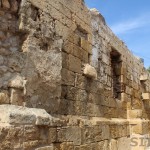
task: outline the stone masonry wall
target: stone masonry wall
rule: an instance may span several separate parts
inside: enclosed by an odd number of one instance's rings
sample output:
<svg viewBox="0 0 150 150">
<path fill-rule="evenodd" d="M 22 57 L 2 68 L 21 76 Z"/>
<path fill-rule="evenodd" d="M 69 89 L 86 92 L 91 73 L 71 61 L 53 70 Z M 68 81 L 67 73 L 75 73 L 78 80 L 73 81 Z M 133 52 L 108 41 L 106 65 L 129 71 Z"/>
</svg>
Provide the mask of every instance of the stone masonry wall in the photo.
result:
<svg viewBox="0 0 150 150">
<path fill-rule="evenodd" d="M 89 10 L 85 5 L 83 0 L 4 0 L 0 0 L 0 149 L 3 150 L 125 150 L 146 150 L 148 143 L 142 146 L 140 138 L 148 138 L 150 133 L 150 120 L 150 107 L 149 103 L 150 97 L 150 77 L 139 58 L 135 57 L 128 49 L 124 43 L 116 37 L 106 24 L 105 20 L 97 10 L 93 9 Z M 132 138 L 135 137 L 137 145 L 132 147 Z"/>
</svg>

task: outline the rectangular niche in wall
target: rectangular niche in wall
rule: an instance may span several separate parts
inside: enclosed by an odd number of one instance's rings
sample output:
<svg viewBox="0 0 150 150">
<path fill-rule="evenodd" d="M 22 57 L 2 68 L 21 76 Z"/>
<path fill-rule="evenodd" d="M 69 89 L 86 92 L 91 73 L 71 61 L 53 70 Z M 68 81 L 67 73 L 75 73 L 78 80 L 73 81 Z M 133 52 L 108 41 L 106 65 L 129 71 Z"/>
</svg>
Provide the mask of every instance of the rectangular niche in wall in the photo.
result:
<svg viewBox="0 0 150 150">
<path fill-rule="evenodd" d="M 121 100 L 121 69 L 122 63 L 121 58 L 120 60 L 121 55 L 117 50 L 113 49 L 112 50 L 110 54 L 111 60 L 111 65 L 112 81 L 112 87 L 114 99 L 115 98 L 119 100 Z"/>
</svg>

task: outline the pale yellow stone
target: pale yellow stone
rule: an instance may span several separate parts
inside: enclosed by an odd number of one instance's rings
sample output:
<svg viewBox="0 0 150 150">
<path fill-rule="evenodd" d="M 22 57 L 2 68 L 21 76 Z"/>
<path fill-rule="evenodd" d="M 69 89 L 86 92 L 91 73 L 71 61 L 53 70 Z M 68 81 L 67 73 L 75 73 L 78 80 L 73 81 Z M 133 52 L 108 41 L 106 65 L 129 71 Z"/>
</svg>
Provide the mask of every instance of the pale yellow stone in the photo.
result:
<svg viewBox="0 0 150 150">
<path fill-rule="evenodd" d="M 142 93 L 142 96 L 143 100 L 150 100 L 150 93 Z"/>
<path fill-rule="evenodd" d="M 88 64 L 86 64 L 83 71 L 84 75 L 90 78 L 96 79 L 97 77 L 97 72 L 95 68 Z"/>
<path fill-rule="evenodd" d="M 140 76 L 140 81 L 144 81 L 148 80 L 148 74 L 145 74 Z"/>
</svg>

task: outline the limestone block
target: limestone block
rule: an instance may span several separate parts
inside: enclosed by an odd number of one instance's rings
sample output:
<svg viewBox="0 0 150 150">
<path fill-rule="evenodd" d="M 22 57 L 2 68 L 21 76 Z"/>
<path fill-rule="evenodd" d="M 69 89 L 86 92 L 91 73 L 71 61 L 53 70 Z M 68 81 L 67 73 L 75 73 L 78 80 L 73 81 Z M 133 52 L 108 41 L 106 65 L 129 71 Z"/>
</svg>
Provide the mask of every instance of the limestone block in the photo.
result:
<svg viewBox="0 0 150 150">
<path fill-rule="evenodd" d="M 74 55 L 69 55 L 69 64 L 68 62 L 69 66 L 69 70 L 77 73 L 81 73 L 81 60 L 79 58 L 72 56 Z"/>
<path fill-rule="evenodd" d="M 126 86 L 125 90 L 126 88 L 125 93 L 126 93 L 130 95 L 132 95 L 132 91 L 133 89 L 131 87 L 127 86 Z"/>
<path fill-rule="evenodd" d="M 11 11 L 16 12 L 17 12 L 18 8 L 18 2 L 16 0 L 12 0 L 10 1 L 11 5 Z"/>
<path fill-rule="evenodd" d="M 86 89 L 87 83 L 87 78 L 85 76 L 78 74 L 76 74 L 75 87 L 77 87 L 81 89 Z"/>
<path fill-rule="evenodd" d="M 150 100 L 150 93 L 142 93 L 142 96 L 143 100 Z"/>
<path fill-rule="evenodd" d="M 103 97 L 99 94 L 93 93 L 89 93 L 88 99 L 90 103 L 96 104 L 99 105 L 103 102 L 100 101 L 102 101 L 101 97 Z"/>
<path fill-rule="evenodd" d="M 48 137 L 48 141 L 49 143 L 53 143 L 56 142 L 57 138 L 57 132 L 56 128 L 49 128 Z"/>
<path fill-rule="evenodd" d="M 62 73 L 62 84 L 67 85 L 73 85 L 74 86 L 75 82 L 74 84 L 75 80 L 75 73 L 71 71 L 67 70 L 69 69 L 62 68 L 61 75 Z"/>
<path fill-rule="evenodd" d="M 53 122 L 51 122 L 52 118 L 44 109 L 39 109 L 33 108 L 29 111 L 33 112 L 31 113 L 36 116 L 36 125 L 49 125 Z"/>
<path fill-rule="evenodd" d="M 44 147 L 34 149 L 36 150 L 54 150 L 54 147 L 52 146 L 46 146 Z"/>
<path fill-rule="evenodd" d="M 29 108 L 19 106 L 11 105 L 0 105 L 0 114 L 4 114 L 0 116 L 0 122 L 4 123 L 17 124 L 25 124 L 29 125 L 27 124 L 44 125 L 53 125 L 54 122 L 55 124 L 55 119 L 54 119 L 44 110 L 43 109 Z"/>
<path fill-rule="evenodd" d="M 69 99 L 79 101 L 86 101 L 88 97 L 86 96 L 88 96 L 86 91 L 84 90 L 83 90 L 76 88 L 72 87 L 68 87 L 67 99 Z"/>
<path fill-rule="evenodd" d="M 136 109 L 134 110 L 128 110 L 128 117 L 131 118 L 142 118 L 142 110 L 140 109 Z"/>
<path fill-rule="evenodd" d="M 31 141 L 33 140 L 29 141 L 25 141 L 22 143 L 23 147 L 24 150 L 26 150 L 33 149 L 31 150 L 35 149 L 34 150 L 36 149 L 34 148 L 41 147 L 41 145 L 45 145 L 48 143 L 44 140 L 37 140 Z"/>
<path fill-rule="evenodd" d="M 24 78 L 18 75 L 17 75 L 13 77 L 9 82 L 8 86 L 12 88 L 16 88 L 23 89 L 25 85 L 26 82 L 25 82 Z"/>
<path fill-rule="evenodd" d="M 75 146 L 75 150 L 91 150 L 93 148 L 94 149 L 92 146 L 92 144 L 83 144 L 85 145 Z M 97 148 L 99 148 L 99 146 L 97 143 Z M 99 150 L 101 149 L 97 149 Z"/>
<path fill-rule="evenodd" d="M 81 52 L 81 59 L 83 62 L 84 63 L 89 63 L 90 62 L 90 58 L 89 55 L 90 57 L 89 53 L 84 50 L 80 50 Z"/>
<path fill-rule="evenodd" d="M 88 77 L 88 78 L 97 79 L 97 72 L 95 68 L 88 64 L 87 63 L 84 67 L 83 74 L 84 72 L 84 75 Z"/>
<path fill-rule="evenodd" d="M 121 67 L 120 65 L 121 72 L 121 76 L 122 75 L 126 76 L 127 72 L 127 68 L 125 66 Z"/>
<path fill-rule="evenodd" d="M 24 128 L 24 133 L 23 131 L 24 136 L 24 140 L 26 141 L 33 140 L 41 139 L 40 134 L 40 132 L 42 128 L 38 128 L 37 126 L 33 125 L 25 125 Z"/>
<path fill-rule="evenodd" d="M 83 38 L 80 39 L 80 44 L 83 49 L 89 53 L 92 54 L 92 46 L 89 41 L 88 41 Z"/>
<path fill-rule="evenodd" d="M 80 42 L 80 36 L 78 34 L 72 33 L 73 34 L 69 35 L 68 40 L 72 43 L 73 43 L 79 47 L 80 45 L 79 46 Z"/>
<path fill-rule="evenodd" d="M 68 54 L 64 52 L 62 52 L 62 67 L 68 69 L 69 64 L 68 63 Z"/>
<path fill-rule="evenodd" d="M 116 150 L 117 148 L 117 140 L 111 139 L 109 145 L 109 149 L 112 150 Z"/>
<path fill-rule="evenodd" d="M 111 138 L 118 138 L 122 136 L 120 136 L 121 134 L 119 128 L 120 127 L 116 124 L 112 125 L 110 125 L 110 134 Z"/>
<path fill-rule="evenodd" d="M 125 75 L 121 75 L 120 79 L 121 77 L 121 83 L 127 84 L 125 83 L 127 83 L 127 79 Z"/>
<path fill-rule="evenodd" d="M 55 30 L 57 35 L 63 37 L 63 40 L 66 40 L 68 38 L 69 34 L 69 28 L 60 22 L 61 21 L 56 20 L 55 23 Z"/>
<path fill-rule="evenodd" d="M 93 143 L 94 143 L 94 138 L 96 138 L 92 127 L 91 126 L 87 127 L 86 126 L 82 128 L 82 141 L 84 144 Z M 100 129 L 98 133 L 97 134 L 99 139 L 101 135 L 102 134 L 99 135 L 100 132 L 101 134 L 101 129 L 99 128 Z"/>
<path fill-rule="evenodd" d="M 125 93 L 121 93 L 121 99 L 122 101 L 126 101 L 127 103 L 128 99 L 128 95 Z"/>
<path fill-rule="evenodd" d="M 66 141 L 70 142 L 68 141 L 74 141 L 72 142 L 76 145 L 80 145 L 81 143 L 81 128 L 77 127 L 72 127 L 74 126 L 70 127 L 62 128 L 58 133 L 58 140 L 61 142 Z"/>
<path fill-rule="evenodd" d="M 60 144 L 60 150 L 74 150 L 74 147 L 73 142 L 62 142 L 64 143 Z"/>
<path fill-rule="evenodd" d="M 148 74 L 145 74 L 140 76 L 140 81 L 144 81 L 148 80 Z"/>
<path fill-rule="evenodd" d="M 110 138 L 110 134 L 109 125 L 105 124 L 103 125 L 102 126 L 102 139 L 104 139 L 105 140 Z"/>
<path fill-rule="evenodd" d="M 130 119 L 131 128 L 131 132 L 134 134 L 142 134 L 140 135 L 144 134 L 147 134 L 149 129 L 149 126 L 148 121 L 144 121 L 137 119 L 132 119 L 131 121 Z"/>
<path fill-rule="evenodd" d="M 96 150 L 109 150 L 109 146 L 110 144 L 108 140 L 103 140 L 105 141 L 98 142 L 98 149 Z M 90 148 L 89 150 L 91 150 Z"/>
<path fill-rule="evenodd" d="M 110 65 L 110 59 L 106 54 L 102 54 L 102 60 L 105 64 Z M 118 72 L 118 69 L 116 65 L 116 72 Z"/>
<path fill-rule="evenodd" d="M 10 100 L 8 93 L 8 91 L 1 91 L 0 94 L 0 104 L 9 104 Z"/>
<path fill-rule="evenodd" d="M 36 116 L 32 114 L 29 110 L 30 109 L 23 108 L 25 107 L 20 107 L 12 105 L 1 105 L 0 108 L 0 114 L 3 114 L 0 117 L 0 122 L 4 123 L 17 124 L 35 124 L 36 120 Z"/>
<path fill-rule="evenodd" d="M 23 91 L 19 89 L 11 89 L 11 93 L 10 102 L 12 105 L 16 105 L 23 106 L 24 99 L 23 98 Z"/>
<path fill-rule="evenodd" d="M 131 146 L 130 145 L 131 143 L 130 138 L 124 137 L 120 138 L 118 140 L 118 150 L 131 150 Z"/>
</svg>

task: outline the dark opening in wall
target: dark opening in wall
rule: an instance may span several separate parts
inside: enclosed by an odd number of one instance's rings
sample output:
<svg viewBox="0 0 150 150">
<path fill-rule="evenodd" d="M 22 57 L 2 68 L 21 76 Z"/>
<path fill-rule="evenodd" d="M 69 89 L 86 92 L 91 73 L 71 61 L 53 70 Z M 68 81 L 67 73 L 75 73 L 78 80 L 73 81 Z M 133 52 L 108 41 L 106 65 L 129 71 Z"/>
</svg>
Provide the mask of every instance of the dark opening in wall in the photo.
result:
<svg viewBox="0 0 150 150">
<path fill-rule="evenodd" d="M 112 86 L 113 94 L 114 98 L 121 100 L 121 66 L 122 66 L 120 57 L 121 57 L 120 53 L 119 53 L 115 50 L 113 48 L 110 54 L 111 60 L 111 64 L 112 80 Z"/>
</svg>

